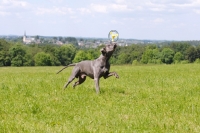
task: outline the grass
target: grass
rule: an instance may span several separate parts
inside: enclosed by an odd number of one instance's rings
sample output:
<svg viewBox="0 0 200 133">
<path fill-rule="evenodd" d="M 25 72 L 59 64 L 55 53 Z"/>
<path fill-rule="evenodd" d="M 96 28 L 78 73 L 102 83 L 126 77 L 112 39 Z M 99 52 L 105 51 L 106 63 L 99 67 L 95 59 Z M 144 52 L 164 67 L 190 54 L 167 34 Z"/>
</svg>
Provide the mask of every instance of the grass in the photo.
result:
<svg viewBox="0 0 200 133">
<path fill-rule="evenodd" d="M 64 84 L 70 75 L 72 68 L 68 68 L 59 74 L 55 74 L 62 67 L 6 67 L 0 68 L 0 132 L 5 133 L 11 132 L 46 133 L 52 132 L 56 133 L 65 132 L 100 132 L 104 133 L 109 132 L 130 132 L 135 133 L 142 132 L 160 132 L 167 133 L 171 132 L 192 133 L 200 133 L 200 69 L 198 64 L 187 64 L 183 65 L 169 65 L 147 66 L 112 66 L 111 69 L 119 73 L 120 79 L 111 78 L 104 80 L 103 77 L 100 81 L 101 95 L 96 95 L 94 87 L 94 81 L 88 78 L 85 83 L 73 89 L 71 83 L 65 91 L 61 90 Z"/>
</svg>

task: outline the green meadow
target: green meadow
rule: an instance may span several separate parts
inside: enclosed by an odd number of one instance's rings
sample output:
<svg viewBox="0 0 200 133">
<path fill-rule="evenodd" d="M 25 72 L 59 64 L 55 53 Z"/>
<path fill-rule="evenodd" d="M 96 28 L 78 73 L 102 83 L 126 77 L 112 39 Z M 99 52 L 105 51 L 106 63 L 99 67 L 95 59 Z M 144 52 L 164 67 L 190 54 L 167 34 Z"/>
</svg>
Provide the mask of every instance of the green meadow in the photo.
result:
<svg viewBox="0 0 200 133">
<path fill-rule="evenodd" d="M 100 81 L 101 94 L 97 95 L 94 87 L 94 81 L 89 78 L 82 84 L 73 89 L 71 83 L 66 90 L 61 89 L 71 74 L 72 68 L 67 68 L 59 74 L 55 73 L 63 67 L 0 67 L 0 132 L 5 133 L 15 133 L 19 132 L 36 133 L 72 133 L 91 132 L 110 133 L 114 132 L 119 133 L 172 133 L 200 133 L 200 65 L 196 64 L 183 64 L 181 65 L 165 65 L 125 66 L 111 66 L 111 71 L 115 71 L 119 74 L 120 78 L 111 77 L 106 80 L 102 78 Z"/>
</svg>

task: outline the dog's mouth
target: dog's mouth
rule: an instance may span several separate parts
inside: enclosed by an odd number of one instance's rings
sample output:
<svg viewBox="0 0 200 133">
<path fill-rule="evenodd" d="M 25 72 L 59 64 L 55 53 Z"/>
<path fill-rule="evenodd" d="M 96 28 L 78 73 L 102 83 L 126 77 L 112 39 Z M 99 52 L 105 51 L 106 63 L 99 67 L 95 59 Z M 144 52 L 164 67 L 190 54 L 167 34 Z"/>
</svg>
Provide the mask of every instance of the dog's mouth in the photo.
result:
<svg viewBox="0 0 200 133">
<path fill-rule="evenodd" d="M 114 50 L 117 46 L 117 43 L 114 43 Z"/>
</svg>

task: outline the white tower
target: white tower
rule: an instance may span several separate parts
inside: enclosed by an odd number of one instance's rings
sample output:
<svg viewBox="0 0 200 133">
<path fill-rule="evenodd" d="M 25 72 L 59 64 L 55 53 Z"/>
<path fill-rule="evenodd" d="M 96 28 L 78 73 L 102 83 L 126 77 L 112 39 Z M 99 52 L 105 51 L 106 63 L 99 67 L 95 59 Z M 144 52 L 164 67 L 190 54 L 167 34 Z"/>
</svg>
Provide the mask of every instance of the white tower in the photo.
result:
<svg viewBox="0 0 200 133">
<path fill-rule="evenodd" d="M 23 41 L 25 44 L 26 40 L 26 32 L 24 32 Z"/>
</svg>

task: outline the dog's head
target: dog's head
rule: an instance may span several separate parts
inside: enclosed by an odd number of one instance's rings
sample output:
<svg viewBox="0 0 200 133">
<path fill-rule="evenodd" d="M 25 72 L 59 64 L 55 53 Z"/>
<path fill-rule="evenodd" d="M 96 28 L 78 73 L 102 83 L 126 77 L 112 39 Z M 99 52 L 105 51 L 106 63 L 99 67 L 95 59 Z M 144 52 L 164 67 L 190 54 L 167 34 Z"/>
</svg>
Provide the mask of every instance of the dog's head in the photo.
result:
<svg viewBox="0 0 200 133">
<path fill-rule="evenodd" d="M 117 43 L 113 42 L 115 43 L 111 43 L 107 45 L 103 48 L 100 50 L 103 55 L 106 56 L 111 56 L 112 54 L 115 50 L 117 46 Z"/>
</svg>

